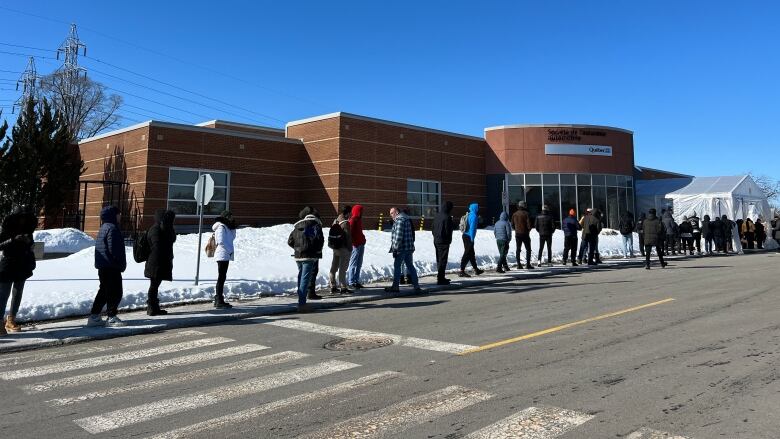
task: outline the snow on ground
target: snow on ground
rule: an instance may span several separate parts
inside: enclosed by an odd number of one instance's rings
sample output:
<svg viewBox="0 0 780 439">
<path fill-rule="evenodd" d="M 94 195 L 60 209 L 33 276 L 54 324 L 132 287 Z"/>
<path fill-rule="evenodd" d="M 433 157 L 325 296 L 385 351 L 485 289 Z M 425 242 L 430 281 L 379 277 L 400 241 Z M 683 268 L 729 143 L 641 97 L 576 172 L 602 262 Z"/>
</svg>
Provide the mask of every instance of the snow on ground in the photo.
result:
<svg viewBox="0 0 780 439">
<path fill-rule="evenodd" d="M 65 258 L 39 261 L 33 277 L 27 282 L 18 319 L 22 321 L 53 319 L 88 314 L 98 285 L 97 272 L 94 268 L 94 242 L 89 238 L 90 246 Z M 238 230 L 236 242 L 236 260 L 230 264 L 226 293 L 227 298 L 254 298 L 261 295 L 289 293 L 296 289 L 297 267 L 286 241 L 293 225 L 287 224 L 263 228 L 248 228 Z M 175 245 L 174 282 L 164 282 L 160 289 L 160 298 L 163 303 L 184 303 L 212 299 L 217 275 L 216 263 L 202 253 L 200 285 L 194 286 L 198 234 L 180 235 Z M 391 233 L 366 230 L 367 242 L 361 278 L 363 284 L 392 276 L 393 257 L 388 252 Z M 145 306 L 148 281 L 143 275 L 144 265 L 132 261 L 132 249 L 127 247 L 128 267 L 124 275 L 124 295 L 121 306 L 124 310 Z M 436 271 L 434 247 L 431 232 L 417 232 L 414 259 L 419 274 L 432 274 Z M 481 268 L 494 268 L 499 256 L 492 231 L 478 230 L 476 242 L 477 261 Z M 87 239 L 69 232 L 56 232 L 46 242 L 58 251 L 71 245 L 86 245 Z M 622 256 L 622 237 L 616 235 L 601 235 L 599 248 L 603 257 Z M 458 270 L 463 247 L 460 233 L 456 231 L 450 248 L 448 270 Z M 317 280 L 319 286 L 327 286 L 332 251 L 325 246 Z M 563 234 L 560 230 L 555 233 L 553 242 L 554 260 L 560 262 L 563 248 Z M 538 252 L 538 235 L 532 231 L 532 252 Z M 511 243 L 509 261 L 514 262 L 515 244 Z M 204 233 L 201 247 L 205 246 L 209 235 Z M 638 253 L 638 238 L 634 234 L 635 249 Z"/>
<path fill-rule="evenodd" d="M 51 229 L 36 231 L 34 233 L 34 241 L 39 242 L 44 242 L 44 253 L 75 253 L 87 248 L 94 246 L 94 239 L 83 232 L 72 228 L 66 228 L 64 229 Z"/>
</svg>

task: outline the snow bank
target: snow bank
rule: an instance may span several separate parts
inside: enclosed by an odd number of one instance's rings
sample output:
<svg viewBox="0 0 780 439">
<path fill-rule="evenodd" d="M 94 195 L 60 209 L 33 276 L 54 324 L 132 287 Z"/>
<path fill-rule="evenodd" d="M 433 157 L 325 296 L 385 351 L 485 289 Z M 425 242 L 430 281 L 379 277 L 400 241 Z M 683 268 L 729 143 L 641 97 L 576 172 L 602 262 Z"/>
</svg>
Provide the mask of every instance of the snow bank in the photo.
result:
<svg viewBox="0 0 780 439">
<path fill-rule="evenodd" d="M 64 229 L 35 237 L 47 242 L 47 251 L 59 251 L 82 246 L 83 250 L 62 259 L 40 261 L 33 277 L 27 282 L 18 318 L 23 321 L 52 319 L 87 314 L 98 286 L 97 273 L 94 267 L 94 242 L 86 235 Z M 239 229 L 235 243 L 237 260 L 230 264 L 226 294 L 228 298 L 253 298 L 265 294 L 279 294 L 295 291 L 298 268 L 291 257 L 292 251 L 286 244 L 292 224 L 262 228 Z M 199 287 L 193 284 L 196 261 L 197 234 L 179 236 L 174 249 L 174 282 L 164 282 L 160 289 L 160 298 L 163 303 L 184 303 L 213 298 L 217 274 L 216 263 L 203 255 Z M 390 233 L 366 230 L 367 243 L 361 277 L 363 284 L 392 276 L 393 259 L 389 253 Z M 127 247 L 129 264 L 124 276 L 124 297 L 121 305 L 123 309 L 145 307 L 148 280 L 143 277 L 144 265 L 132 262 L 132 249 Z M 416 240 L 415 265 L 419 274 L 433 274 L 436 270 L 434 247 L 431 232 L 417 232 Z M 498 251 L 491 231 L 479 230 L 476 241 L 477 262 L 483 268 L 494 268 L 498 258 Z M 622 256 L 622 238 L 618 234 L 600 236 L 600 250 L 603 257 Z M 460 232 L 455 232 L 449 255 L 448 270 L 458 269 L 463 247 Z M 333 251 L 326 247 L 319 267 L 318 286 L 326 286 Z M 554 260 L 560 262 L 563 248 L 563 232 L 557 231 L 553 238 Z M 538 251 L 538 236 L 534 230 L 531 235 L 533 252 Z M 510 249 L 510 263 L 514 262 L 515 246 L 513 242 Z M 634 248 L 638 253 L 638 237 L 634 235 Z M 209 235 L 204 234 L 203 245 Z"/>
<path fill-rule="evenodd" d="M 88 235 L 76 229 L 69 228 L 63 229 L 51 229 L 36 231 L 34 233 L 34 240 L 37 242 L 44 242 L 44 253 L 76 253 L 87 248 L 94 246 L 94 239 Z"/>
</svg>

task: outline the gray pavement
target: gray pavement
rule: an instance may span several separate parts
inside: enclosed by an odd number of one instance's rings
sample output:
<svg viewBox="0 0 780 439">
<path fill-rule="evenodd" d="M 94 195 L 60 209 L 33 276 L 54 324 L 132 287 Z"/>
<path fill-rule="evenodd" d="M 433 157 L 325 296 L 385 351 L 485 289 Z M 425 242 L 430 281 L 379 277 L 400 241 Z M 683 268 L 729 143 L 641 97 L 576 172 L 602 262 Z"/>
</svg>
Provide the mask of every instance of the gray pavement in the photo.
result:
<svg viewBox="0 0 780 439">
<path fill-rule="evenodd" d="M 780 353 L 780 288 L 776 280 L 780 254 L 758 254 L 746 256 L 676 260 L 667 268 L 649 270 L 614 266 L 437 292 L 426 296 L 388 298 L 340 306 L 305 315 L 289 314 L 250 316 L 197 327 L 0 355 L 0 429 L 5 437 L 259 437 L 264 438 L 333 437 L 462 438 L 777 438 L 780 431 L 780 373 L 776 367 Z"/>
</svg>

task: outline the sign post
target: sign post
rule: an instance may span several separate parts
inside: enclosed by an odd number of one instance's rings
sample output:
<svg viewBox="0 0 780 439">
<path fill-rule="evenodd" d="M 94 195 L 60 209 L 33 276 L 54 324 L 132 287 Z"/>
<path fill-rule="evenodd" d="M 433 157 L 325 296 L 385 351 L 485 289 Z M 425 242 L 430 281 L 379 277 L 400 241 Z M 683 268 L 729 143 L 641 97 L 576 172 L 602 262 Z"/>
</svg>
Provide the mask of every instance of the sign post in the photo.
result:
<svg viewBox="0 0 780 439">
<path fill-rule="evenodd" d="M 202 234 L 203 214 L 205 206 L 207 206 L 213 197 L 215 183 L 210 174 L 205 173 L 200 175 L 195 184 L 194 197 L 198 204 L 199 216 L 198 239 L 198 245 L 196 251 L 197 255 L 197 259 L 195 279 L 195 285 L 198 285 L 199 281 L 199 273 L 201 256 Z"/>
</svg>

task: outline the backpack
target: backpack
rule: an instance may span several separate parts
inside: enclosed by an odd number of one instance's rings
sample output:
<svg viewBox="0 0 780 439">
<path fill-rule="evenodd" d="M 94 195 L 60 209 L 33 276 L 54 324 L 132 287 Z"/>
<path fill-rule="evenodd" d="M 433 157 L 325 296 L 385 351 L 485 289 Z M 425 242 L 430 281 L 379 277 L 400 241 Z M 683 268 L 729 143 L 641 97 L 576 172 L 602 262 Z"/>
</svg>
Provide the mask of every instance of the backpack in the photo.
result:
<svg viewBox="0 0 780 439">
<path fill-rule="evenodd" d="M 328 247 L 332 249 L 338 249 L 344 247 L 345 240 L 344 231 L 342 227 L 338 223 L 334 223 L 330 228 L 328 234 Z"/>
<path fill-rule="evenodd" d="M 139 233 L 135 240 L 133 244 L 133 256 L 136 263 L 146 262 L 150 256 L 151 250 L 150 245 L 148 240 L 147 231 Z"/>
<path fill-rule="evenodd" d="M 459 228 L 460 232 L 465 233 L 468 227 L 468 213 L 465 213 L 460 219 L 459 224 Z"/>
<path fill-rule="evenodd" d="M 313 221 L 309 221 L 311 224 L 305 226 L 303 230 L 293 230 L 296 251 L 302 254 L 306 254 L 314 252 L 319 253 L 321 249 L 322 242 L 321 241 L 321 232 L 317 223 Z"/>
<path fill-rule="evenodd" d="M 212 234 L 208 240 L 207 244 L 204 248 L 205 253 L 208 258 L 214 258 L 217 247 L 214 234 Z"/>
</svg>

